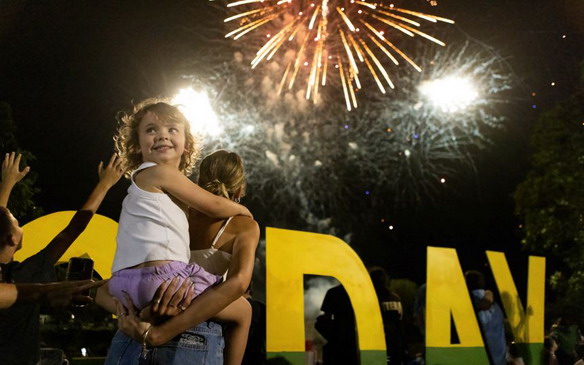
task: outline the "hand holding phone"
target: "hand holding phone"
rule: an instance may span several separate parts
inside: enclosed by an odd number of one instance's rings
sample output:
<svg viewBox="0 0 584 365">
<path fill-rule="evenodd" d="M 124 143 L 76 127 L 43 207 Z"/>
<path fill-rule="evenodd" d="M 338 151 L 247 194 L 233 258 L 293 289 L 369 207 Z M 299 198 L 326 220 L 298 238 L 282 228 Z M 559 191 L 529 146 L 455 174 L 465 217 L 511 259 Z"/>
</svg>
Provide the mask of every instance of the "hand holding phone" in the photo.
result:
<svg viewBox="0 0 584 365">
<path fill-rule="evenodd" d="M 94 260 L 87 258 L 74 257 L 69 260 L 66 275 L 66 280 L 70 281 L 87 280 L 91 280 L 93 277 L 93 272 Z M 82 307 L 87 305 L 87 303 L 73 300 L 72 304 L 78 307 Z M 89 290 L 88 290 L 80 294 L 84 296 L 89 296 Z"/>
</svg>

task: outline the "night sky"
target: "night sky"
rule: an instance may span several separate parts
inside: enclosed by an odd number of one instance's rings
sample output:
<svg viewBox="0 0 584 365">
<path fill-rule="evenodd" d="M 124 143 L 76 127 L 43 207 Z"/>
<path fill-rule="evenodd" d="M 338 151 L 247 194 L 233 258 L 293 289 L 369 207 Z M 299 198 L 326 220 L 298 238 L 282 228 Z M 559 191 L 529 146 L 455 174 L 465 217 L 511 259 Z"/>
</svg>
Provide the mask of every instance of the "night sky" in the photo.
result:
<svg viewBox="0 0 584 365">
<path fill-rule="evenodd" d="M 112 152 L 116 112 L 129 108 L 131 101 L 159 95 L 172 95 L 181 84 L 179 69 L 187 55 L 198 54 L 202 57 L 214 50 L 206 45 L 205 37 L 222 32 L 221 12 L 203 0 L 177 1 L 25 1 L 5 0 L 0 2 L 0 99 L 11 104 L 18 130 L 17 136 L 20 147 L 32 152 L 38 158 L 30 165 L 38 175 L 37 185 L 41 190 L 35 201 L 47 212 L 78 209 L 97 180 L 96 167 L 99 161 L 107 159 Z M 447 41 L 467 37 L 491 46 L 507 61 L 517 80 L 515 89 L 508 95 L 509 103 L 501 107 L 508 119 L 503 130 L 494 131 L 491 137 L 493 144 L 475 155 L 476 173 L 445 187 L 436 205 L 406 209 L 394 220 L 396 229 L 390 232 L 385 225 L 372 222 L 368 235 L 360 238 L 380 241 L 370 252 L 358 252 L 371 262 L 386 266 L 394 277 L 407 277 L 422 283 L 425 263 L 425 244 L 456 246 L 467 267 L 480 265 L 485 260 L 484 249 L 503 250 L 517 256 L 521 234 L 513 211 L 512 193 L 529 169 L 529 132 L 541 112 L 569 95 L 579 76 L 579 63 L 584 60 L 584 3 L 579 0 L 550 0 L 546 1 L 504 0 L 477 1 L 441 0 L 436 8 L 427 7 L 427 11 L 453 19 L 457 22 L 441 37 Z M 119 183 L 106 199 L 100 213 L 117 220 L 128 182 Z"/>
</svg>

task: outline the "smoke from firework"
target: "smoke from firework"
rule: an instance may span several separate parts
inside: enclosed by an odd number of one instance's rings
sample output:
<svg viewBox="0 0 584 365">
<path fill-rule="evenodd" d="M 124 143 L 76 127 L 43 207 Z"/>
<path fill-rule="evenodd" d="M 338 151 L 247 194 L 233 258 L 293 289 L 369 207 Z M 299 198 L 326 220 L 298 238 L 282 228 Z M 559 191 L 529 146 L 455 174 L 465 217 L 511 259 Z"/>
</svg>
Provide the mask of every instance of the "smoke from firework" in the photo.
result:
<svg viewBox="0 0 584 365">
<path fill-rule="evenodd" d="M 308 102 L 301 91 L 290 90 L 278 96 L 278 71 L 284 66 L 276 56 L 266 68 L 249 72 L 245 53 L 235 52 L 231 60 L 210 72 L 211 77 L 200 81 L 216 91 L 214 108 L 224 129 L 223 135 L 208 139 L 207 149 L 226 148 L 239 152 L 246 163 L 250 201 L 269 212 L 261 219 L 267 224 L 338 234 L 348 230 L 341 222 L 351 221 L 353 210 L 367 210 L 375 207 L 390 211 L 404 205 L 426 203 L 438 194 L 442 177 L 454 175 L 473 166 L 472 152 L 489 144 L 489 130 L 501 127 L 503 119 L 496 110 L 504 99 L 502 93 L 510 88 L 511 80 L 500 57 L 483 46 L 467 42 L 461 46 L 453 45 L 450 49 L 421 47 L 417 52 L 423 60 L 423 72 L 403 70 L 396 80 L 401 89 L 389 98 L 373 92 L 364 94 L 366 101 L 359 110 L 349 113 L 342 109 L 338 101 L 321 93 L 322 102 L 316 105 Z M 477 85 L 477 97 L 462 109 L 453 111 L 437 107 L 418 90 L 423 82 L 453 75 L 468 77 Z M 362 206 L 354 206 L 361 199 Z"/>
</svg>

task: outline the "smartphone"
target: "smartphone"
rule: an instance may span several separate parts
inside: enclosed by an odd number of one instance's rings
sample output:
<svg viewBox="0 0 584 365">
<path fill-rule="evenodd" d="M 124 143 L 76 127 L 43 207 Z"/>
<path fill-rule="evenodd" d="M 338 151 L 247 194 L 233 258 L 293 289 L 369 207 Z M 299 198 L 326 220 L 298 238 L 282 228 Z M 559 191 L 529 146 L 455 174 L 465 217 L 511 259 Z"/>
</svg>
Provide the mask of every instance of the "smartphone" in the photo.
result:
<svg viewBox="0 0 584 365">
<path fill-rule="evenodd" d="M 87 258 L 74 257 L 69 260 L 66 275 L 66 280 L 70 281 L 75 280 L 89 280 L 93 278 L 93 274 L 94 260 Z M 71 302 L 74 306 L 81 307 L 87 305 L 87 303 L 76 301 Z M 88 296 L 90 295 L 89 290 L 85 291 L 87 292 L 82 292 L 81 295 Z"/>
</svg>

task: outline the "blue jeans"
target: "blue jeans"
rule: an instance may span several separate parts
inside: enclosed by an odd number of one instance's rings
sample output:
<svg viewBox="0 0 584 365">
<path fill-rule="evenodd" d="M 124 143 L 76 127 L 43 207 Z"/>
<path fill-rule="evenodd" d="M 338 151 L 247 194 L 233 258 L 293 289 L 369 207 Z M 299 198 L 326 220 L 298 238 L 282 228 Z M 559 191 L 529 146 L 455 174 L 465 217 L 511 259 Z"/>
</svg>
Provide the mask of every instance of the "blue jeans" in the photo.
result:
<svg viewBox="0 0 584 365">
<path fill-rule="evenodd" d="M 145 360 L 142 356 L 141 345 L 118 330 L 113 339 L 104 365 L 150 365 L 160 364 L 181 365 L 186 364 L 223 365 L 223 358 L 224 340 L 222 336 L 222 329 L 219 324 L 212 322 L 204 322 L 190 329 L 161 346 L 149 349 Z"/>
<path fill-rule="evenodd" d="M 137 365 L 141 354 L 141 344 L 135 341 L 118 330 L 112 340 L 104 365 Z"/>
</svg>

